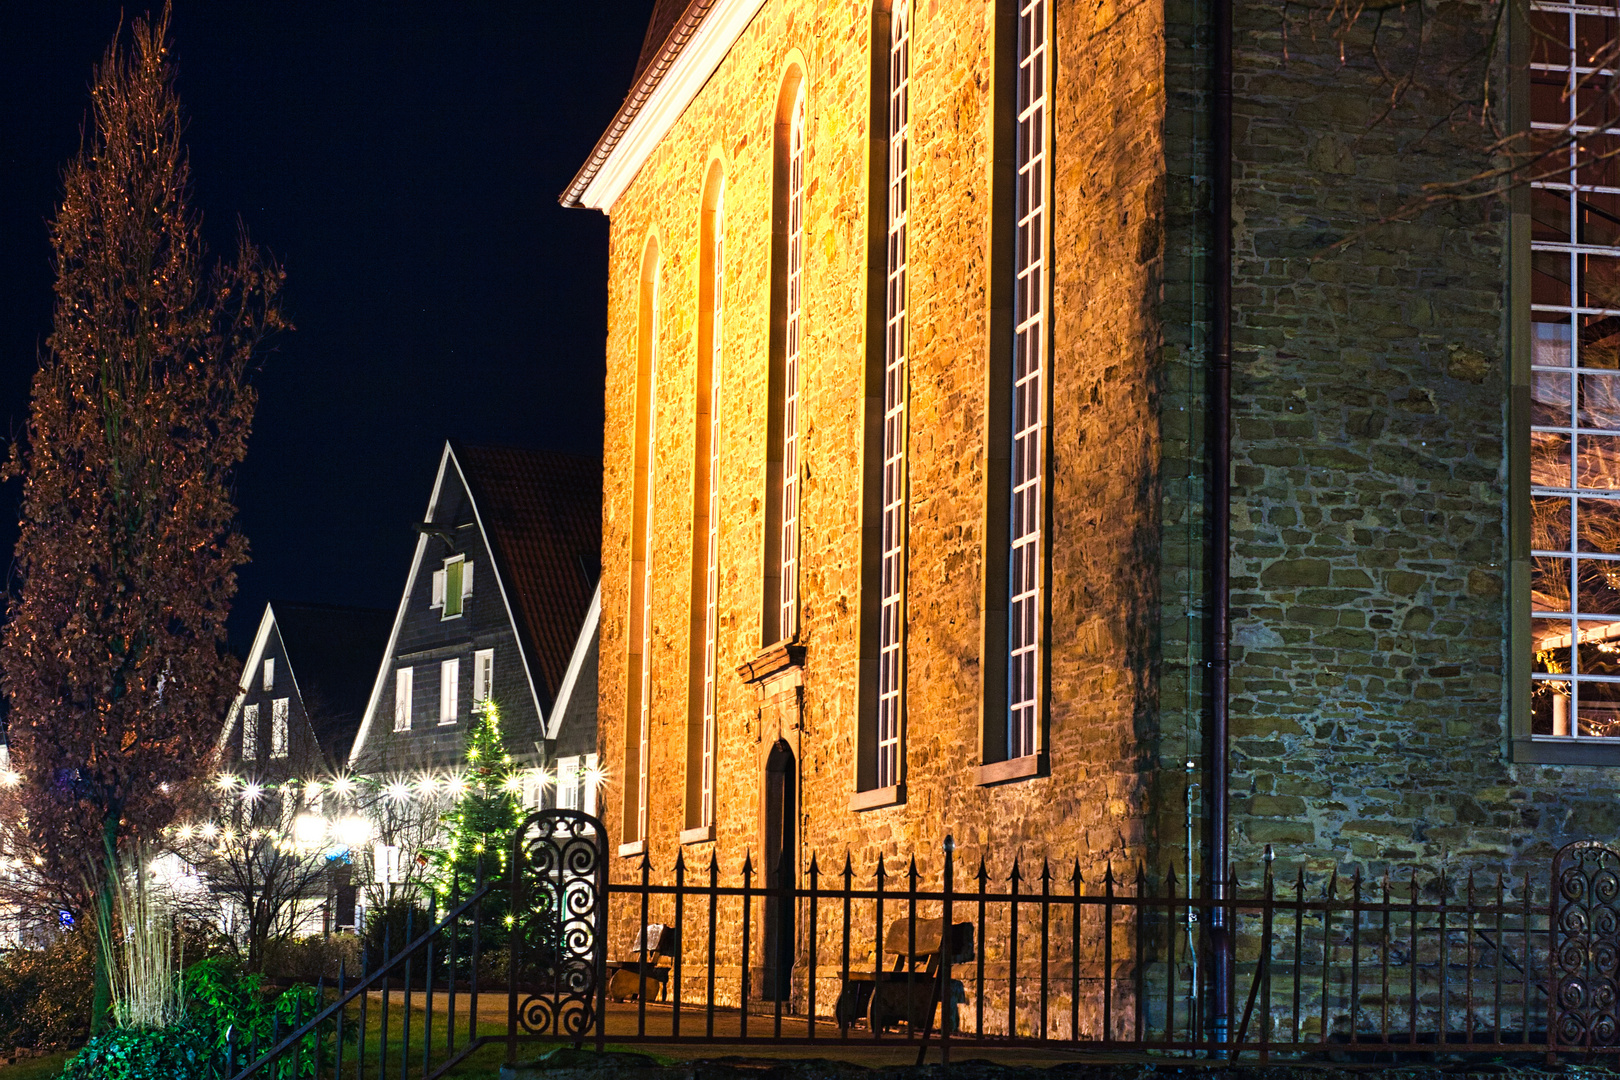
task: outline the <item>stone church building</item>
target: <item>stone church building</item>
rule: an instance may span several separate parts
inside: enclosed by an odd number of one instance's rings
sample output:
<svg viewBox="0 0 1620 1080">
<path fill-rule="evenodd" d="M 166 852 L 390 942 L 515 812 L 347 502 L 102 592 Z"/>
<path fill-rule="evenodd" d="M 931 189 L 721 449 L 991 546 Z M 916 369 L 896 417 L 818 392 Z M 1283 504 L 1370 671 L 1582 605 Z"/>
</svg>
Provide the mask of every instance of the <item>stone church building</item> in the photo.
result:
<svg viewBox="0 0 1620 1080">
<path fill-rule="evenodd" d="M 1371 27 L 1286 35 L 1277 4 L 1234 3 L 1230 72 L 1223 71 L 1211 6 L 1170 0 L 1138 5 L 1021 0 L 659 0 L 626 101 L 562 200 L 610 215 L 599 703 L 604 818 L 627 876 L 646 852 L 657 867 L 743 852 L 802 876 L 811 854 L 934 858 L 948 832 L 964 861 L 1021 852 L 1116 864 L 1180 865 L 1189 793 L 1200 860 L 1219 839 L 1246 876 L 1269 844 L 1288 865 L 1540 867 L 1568 839 L 1614 837 L 1620 741 L 1620 529 L 1610 533 L 1620 492 L 1620 176 L 1609 162 L 1545 169 L 1507 195 L 1401 210 L 1439 184 L 1463 185 L 1492 165 L 1480 124 L 1434 122 L 1444 103 L 1421 85 L 1394 105 L 1370 52 Z M 1591 122 L 1569 72 L 1620 20 L 1541 2 L 1491 62 L 1508 71 L 1498 119 L 1547 131 Z M 1429 34 L 1424 71 L 1474 56 L 1494 15 L 1466 2 Z"/>
</svg>

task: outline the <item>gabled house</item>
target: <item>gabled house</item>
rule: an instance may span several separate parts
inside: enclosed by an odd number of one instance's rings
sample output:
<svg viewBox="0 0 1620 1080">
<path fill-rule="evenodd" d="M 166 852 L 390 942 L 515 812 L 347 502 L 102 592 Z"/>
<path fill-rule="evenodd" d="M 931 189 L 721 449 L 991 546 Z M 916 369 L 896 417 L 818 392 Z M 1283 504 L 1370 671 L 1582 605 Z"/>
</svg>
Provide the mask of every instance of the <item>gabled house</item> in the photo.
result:
<svg viewBox="0 0 1620 1080">
<path fill-rule="evenodd" d="M 508 750 L 522 764 L 549 771 L 558 756 L 571 758 L 576 776 L 595 749 L 595 593 L 599 569 L 601 472 L 598 460 L 557 453 L 446 443 L 403 593 L 348 763 L 354 773 L 379 777 L 410 776 L 458 767 L 475 709 L 487 699 L 498 705 Z M 535 789 L 525 800 L 538 803 L 541 793 Z"/>
<path fill-rule="evenodd" d="M 370 665 L 388 630 L 386 611 L 324 604 L 266 604 L 221 735 L 221 767 L 227 772 L 248 774 L 274 781 L 328 772 L 347 758 L 369 690 Z"/>
</svg>

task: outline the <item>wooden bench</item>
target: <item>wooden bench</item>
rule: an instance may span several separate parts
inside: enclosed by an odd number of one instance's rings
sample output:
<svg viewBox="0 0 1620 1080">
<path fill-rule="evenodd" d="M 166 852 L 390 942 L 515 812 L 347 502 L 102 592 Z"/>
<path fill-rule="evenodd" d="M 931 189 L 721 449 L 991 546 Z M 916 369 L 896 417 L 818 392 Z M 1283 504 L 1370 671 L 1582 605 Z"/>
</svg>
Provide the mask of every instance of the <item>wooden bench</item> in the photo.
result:
<svg viewBox="0 0 1620 1080">
<path fill-rule="evenodd" d="M 851 971 L 843 983 L 835 1008 L 835 1019 L 841 1029 L 846 1029 L 864 1017 L 873 1033 L 901 1023 L 916 1032 L 928 1027 L 939 999 L 942 919 L 917 920 L 914 925 L 907 919 L 893 921 L 884 936 L 883 957 L 893 957 L 892 967 L 866 972 Z M 975 959 L 973 923 L 960 921 L 951 927 L 947 964 L 963 963 Z M 950 1032 L 957 1030 L 956 1004 L 963 998 L 961 985 L 947 976 L 946 998 L 940 1021 Z"/>
<path fill-rule="evenodd" d="M 666 993 L 671 971 L 669 964 L 678 953 L 678 936 L 675 927 L 662 924 L 650 923 L 644 926 L 626 957 L 606 962 L 608 978 L 607 995 L 613 1000 L 621 1002 L 638 999 L 644 987 L 656 987 L 656 996 L 661 999 Z"/>
</svg>

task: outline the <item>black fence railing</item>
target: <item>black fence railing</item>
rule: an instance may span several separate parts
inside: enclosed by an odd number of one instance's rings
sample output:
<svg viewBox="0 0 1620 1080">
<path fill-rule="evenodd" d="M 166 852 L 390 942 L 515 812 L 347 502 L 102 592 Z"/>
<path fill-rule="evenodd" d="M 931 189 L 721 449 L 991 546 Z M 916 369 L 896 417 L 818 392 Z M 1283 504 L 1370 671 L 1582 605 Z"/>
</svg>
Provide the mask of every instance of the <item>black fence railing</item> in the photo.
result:
<svg viewBox="0 0 1620 1080">
<path fill-rule="evenodd" d="M 600 824 L 579 813 L 552 811 L 532 816 L 512 849 L 513 876 L 481 887 L 351 986 L 341 983 L 329 1006 L 262 1052 L 249 1053 L 236 1077 L 436 1077 L 491 1043 L 509 1064 L 549 1043 L 881 1045 L 949 1058 L 952 1047 L 1279 1057 L 1380 1055 L 1610 1053 L 1617 1051 L 1614 982 L 1620 959 L 1620 857 L 1593 844 L 1560 859 L 1548 878 L 1409 873 L 1382 878 L 1274 876 L 1269 860 L 1259 883 L 1229 880 L 1220 901 L 1175 876 L 1106 870 L 1096 882 L 1046 862 L 958 868 L 948 841 L 928 876 L 913 859 L 898 871 L 880 863 L 860 872 L 847 856 L 830 872 L 813 856 L 797 879 L 786 866 L 764 875 L 746 855 L 728 866 L 717 856 L 693 871 L 679 855 L 666 877 L 643 856 L 631 880 L 609 881 Z M 1232 930 L 1229 1040 L 1216 1043 L 1206 928 L 1218 911 Z M 480 900 L 504 889 L 511 921 L 480 918 Z"/>
</svg>

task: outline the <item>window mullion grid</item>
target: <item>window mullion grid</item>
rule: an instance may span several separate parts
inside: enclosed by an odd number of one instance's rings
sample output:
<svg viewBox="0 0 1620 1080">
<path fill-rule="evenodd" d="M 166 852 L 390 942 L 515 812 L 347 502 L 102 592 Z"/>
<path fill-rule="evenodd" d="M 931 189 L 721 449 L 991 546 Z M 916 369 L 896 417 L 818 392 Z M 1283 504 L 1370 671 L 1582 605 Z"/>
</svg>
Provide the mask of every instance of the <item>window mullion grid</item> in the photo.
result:
<svg viewBox="0 0 1620 1080">
<path fill-rule="evenodd" d="M 788 170 L 788 217 L 785 348 L 784 353 L 781 561 L 779 632 L 783 640 L 793 639 L 796 632 L 799 487 L 799 447 L 798 402 L 802 328 L 803 188 L 804 101 L 802 84 L 792 113 Z"/>
<path fill-rule="evenodd" d="M 908 341 L 906 281 L 908 262 L 909 6 L 903 2 L 896 5 L 891 22 L 887 260 L 882 491 L 882 515 L 876 787 L 889 787 L 899 784 L 904 680 L 904 557 L 907 528 L 907 478 L 906 474 Z"/>
<path fill-rule="evenodd" d="M 1046 291 L 1047 207 L 1046 203 L 1047 37 L 1047 0 L 1023 0 L 1019 8 L 1017 35 L 1018 52 L 1017 169 L 1015 207 L 1015 319 L 1009 581 L 1008 758 L 1027 756 L 1038 752 L 1040 649 L 1043 598 L 1041 582 L 1043 557 L 1045 394 L 1047 344 Z"/>
<path fill-rule="evenodd" d="M 1581 644 L 1601 647 L 1620 627 L 1615 618 L 1600 611 L 1585 612 L 1581 588 L 1583 565 L 1597 572 L 1613 564 L 1615 552 L 1583 551 L 1582 533 L 1589 506 L 1602 521 L 1601 504 L 1614 502 L 1620 489 L 1591 486 L 1603 482 L 1601 475 L 1582 476 L 1583 440 L 1606 431 L 1582 423 L 1582 374 L 1589 370 L 1585 348 L 1596 343 L 1582 343 L 1582 317 L 1607 315 L 1582 300 L 1583 260 L 1620 256 L 1620 248 L 1593 243 L 1599 236 L 1583 234 L 1581 196 L 1600 194 L 1581 185 L 1578 144 L 1572 139 L 1567 152 L 1568 179 L 1533 182 L 1531 186 L 1567 200 L 1565 233 L 1557 241 L 1537 240 L 1531 247 L 1544 258 L 1563 256 L 1568 283 L 1563 305 L 1531 304 L 1531 311 L 1562 314 L 1561 323 L 1535 322 L 1533 326 L 1565 326 L 1568 340 L 1556 363 L 1542 363 L 1538 345 L 1531 358 L 1532 396 L 1539 410 L 1554 404 L 1559 411 L 1558 423 L 1532 423 L 1531 432 L 1561 435 L 1567 439 L 1559 485 L 1543 472 L 1529 494 L 1566 500 L 1572 516 L 1559 527 L 1569 531 L 1561 552 L 1552 550 L 1552 538 L 1538 547 L 1532 540 L 1532 559 L 1560 559 L 1566 610 L 1548 610 L 1532 601 L 1531 617 L 1557 620 L 1567 631 L 1531 641 L 1531 651 L 1549 653 L 1548 671 L 1532 671 L 1532 683 L 1562 685 L 1568 689 L 1566 732 L 1559 733 L 1557 697 L 1553 697 L 1552 733 L 1583 737 L 1582 727 L 1614 700 L 1594 693 L 1594 715 L 1583 721 L 1582 686 L 1620 683 L 1620 676 L 1585 671 L 1582 661 Z M 1536 65 L 1537 70 L 1562 71 L 1566 79 L 1559 124 L 1532 117 L 1532 127 L 1542 130 L 1571 130 L 1580 108 L 1575 88 L 1580 69 L 1577 12 L 1566 7 L 1537 4 L 1537 10 L 1562 12 L 1565 31 L 1564 65 Z M 1559 650 L 1568 647 L 1568 663 L 1557 660 Z M 1531 580 L 1544 571 L 1536 565 Z"/>
<path fill-rule="evenodd" d="M 713 219 L 713 245 L 710 376 L 709 395 L 709 433 L 707 545 L 705 589 L 705 639 L 702 729 L 702 756 L 700 768 L 700 825 L 709 826 L 714 823 L 715 707 L 716 678 L 718 565 L 718 478 L 721 353 L 721 319 L 723 307 L 723 193 L 716 201 Z"/>
</svg>

